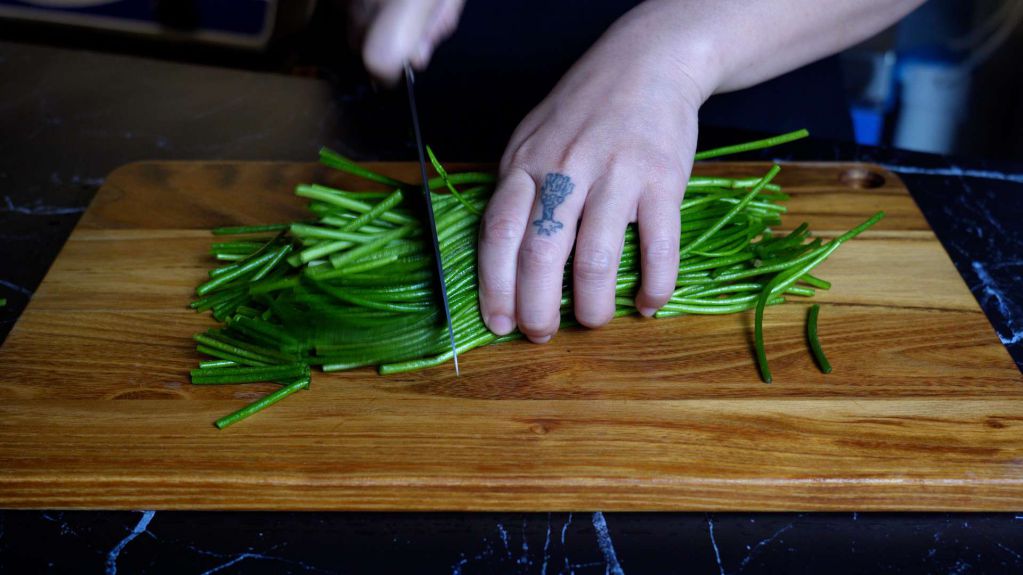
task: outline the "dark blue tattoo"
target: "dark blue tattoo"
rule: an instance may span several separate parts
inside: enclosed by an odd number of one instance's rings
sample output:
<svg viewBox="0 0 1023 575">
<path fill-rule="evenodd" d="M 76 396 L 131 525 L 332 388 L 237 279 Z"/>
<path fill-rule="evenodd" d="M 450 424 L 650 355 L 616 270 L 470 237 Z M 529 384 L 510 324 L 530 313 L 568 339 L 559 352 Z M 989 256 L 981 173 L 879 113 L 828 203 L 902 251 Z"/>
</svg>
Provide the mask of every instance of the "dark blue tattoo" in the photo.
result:
<svg viewBox="0 0 1023 575">
<path fill-rule="evenodd" d="M 537 233 L 541 235 L 550 236 L 564 227 L 562 222 L 554 219 L 554 209 L 562 204 L 567 196 L 573 191 L 574 185 L 568 176 L 560 173 L 548 173 L 545 177 L 540 193 L 542 208 L 541 218 L 532 222 L 537 228 Z"/>
</svg>

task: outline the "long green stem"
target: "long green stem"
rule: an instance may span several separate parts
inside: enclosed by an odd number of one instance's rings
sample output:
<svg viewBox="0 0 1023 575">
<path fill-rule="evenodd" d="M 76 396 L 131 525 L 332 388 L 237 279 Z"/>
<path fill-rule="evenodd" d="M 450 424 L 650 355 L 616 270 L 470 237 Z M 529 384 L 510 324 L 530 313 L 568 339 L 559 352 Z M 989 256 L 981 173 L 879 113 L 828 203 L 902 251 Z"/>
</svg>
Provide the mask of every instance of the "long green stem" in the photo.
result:
<svg viewBox="0 0 1023 575">
<path fill-rule="evenodd" d="M 818 335 L 818 319 L 820 307 L 818 304 L 813 304 L 808 312 L 807 329 L 807 336 L 810 347 L 818 365 L 823 373 L 831 373 L 832 368 L 821 347 Z"/>
<path fill-rule="evenodd" d="M 809 137 L 809 132 L 804 129 L 796 131 L 746 143 L 707 150 L 696 153 L 694 159 L 697 161 L 733 154 L 767 148 L 804 138 Z"/>
<path fill-rule="evenodd" d="M 757 185 L 753 187 L 751 191 L 745 195 L 741 201 L 730 209 L 723 217 L 694 240 L 680 249 L 680 256 L 684 256 L 691 251 L 700 245 L 713 235 L 736 216 L 780 171 L 780 166 L 774 165 Z"/>
<path fill-rule="evenodd" d="M 272 405 L 294 393 L 302 389 L 308 389 L 310 382 L 310 377 L 305 377 L 299 379 L 264 397 L 226 416 L 219 419 L 215 422 L 215 426 L 220 429 L 224 429 Z"/>
</svg>

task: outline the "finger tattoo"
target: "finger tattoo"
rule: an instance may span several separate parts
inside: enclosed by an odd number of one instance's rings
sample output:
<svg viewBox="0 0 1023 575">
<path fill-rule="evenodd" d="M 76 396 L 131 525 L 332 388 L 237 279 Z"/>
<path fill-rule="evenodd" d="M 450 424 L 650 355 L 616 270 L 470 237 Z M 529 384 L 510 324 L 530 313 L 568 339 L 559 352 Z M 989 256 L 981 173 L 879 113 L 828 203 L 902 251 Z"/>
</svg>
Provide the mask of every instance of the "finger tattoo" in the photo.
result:
<svg viewBox="0 0 1023 575">
<path fill-rule="evenodd" d="M 563 223 L 554 218 L 554 210 L 564 202 L 567 196 L 572 193 L 574 186 L 569 176 L 558 173 L 547 173 L 541 188 L 540 195 L 542 210 L 541 218 L 531 222 L 537 229 L 538 235 L 551 236 L 563 227 Z"/>
</svg>

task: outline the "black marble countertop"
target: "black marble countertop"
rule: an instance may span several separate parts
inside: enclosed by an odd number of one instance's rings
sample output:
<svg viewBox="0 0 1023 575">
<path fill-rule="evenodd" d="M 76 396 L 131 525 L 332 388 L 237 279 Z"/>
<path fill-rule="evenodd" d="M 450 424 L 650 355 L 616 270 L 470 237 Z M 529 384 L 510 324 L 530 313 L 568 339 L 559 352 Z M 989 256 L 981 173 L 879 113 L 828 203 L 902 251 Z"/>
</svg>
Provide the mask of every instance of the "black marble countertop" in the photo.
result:
<svg viewBox="0 0 1023 575">
<path fill-rule="evenodd" d="M 0 573 L 58 572 L 291 573 L 402 572 L 497 573 L 861 573 L 865 572 L 1004 573 L 1023 571 L 1023 514 L 907 514 L 599 513 L 339 513 L 35 511 L 0 511 Z M 340 90 L 318 80 L 0 42 L 0 297 L 9 301 L 0 311 L 0 341 L 9 332 L 106 174 L 121 164 L 144 159 L 215 159 L 311 161 L 322 144 L 365 159 L 412 159 L 408 146 L 382 150 L 361 139 L 355 118 L 377 98 L 365 90 Z M 900 174 L 1019 367 L 1023 361 L 1023 167 L 811 140 L 753 157 L 793 160 L 858 160 L 876 162 Z M 493 159 L 493 153 L 448 137 L 447 157 L 468 160 Z M 701 147 L 738 141 L 749 135 L 702 127 Z"/>
</svg>

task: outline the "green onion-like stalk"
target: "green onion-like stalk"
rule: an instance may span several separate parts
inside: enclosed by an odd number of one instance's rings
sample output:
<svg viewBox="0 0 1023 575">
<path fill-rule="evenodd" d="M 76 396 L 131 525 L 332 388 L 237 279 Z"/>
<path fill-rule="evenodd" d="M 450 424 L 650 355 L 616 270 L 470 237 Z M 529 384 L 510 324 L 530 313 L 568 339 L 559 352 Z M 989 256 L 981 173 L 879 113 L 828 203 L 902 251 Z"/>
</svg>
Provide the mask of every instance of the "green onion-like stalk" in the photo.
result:
<svg viewBox="0 0 1023 575">
<path fill-rule="evenodd" d="M 830 363 L 822 350 L 818 335 L 818 319 L 820 307 L 818 304 L 813 304 L 810 308 L 808 313 L 807 328 L 807 338 L 815 359 L 820 369 L 824 373 L 830 373 L 832 370 Z"/>
<path fill-rule="evenodd" d="M 388 189 L 369 192 L 340 190 L 316 184 L 298 186 L 295 194 L 309 200 L 310 219 L 296 223 L 217 228 L 215 235 L 244 235 L 247 239 L 214 242 L 210 254 L 226 263 L 210 272 L 209 279 L 198 287 L 194 310 L 209 310 L 222 326 L 194 336 L 198 351 L 210 357 L 191 373 L 193 384 L 206 385 L 275 382 L 284 387 L 216 422 L 217 428 L 225 428 L 310 385 L 310 365 L 333 371 L 375 365 L 383 375 L 433 367 L 451 361 L 450 345 L 434 291 L 432 255 L 420 218 L 405 203 L 406 195 L 419 193 L 419 186 L 378 174 L 326 148 L 319 154 L 322 163 Z M 692 177 L 681 208 L 680 261 L 676 292 L 655 317 L 727 314 L 754 310 L 756 353 L 764 381 L 772 381 L 762 338 L 765 307 L 784 303 L 788 297 L 806 297 L 831 285 L 809 273 L 843 243 L 877 222 L 881 214 L 828 243 L 811 238 L 806 223 L 784 236 L 775 236 L 770 229 L 779 224 L 787 197 L 772 180 L 781 168 L 775 165 L 760 178 Z M 438 176 L 430 180 L 448 296 L 458 353 L 522 337 L 517 333 L 498 338 L 483 324 L 478 303 L 477 239 L 480 220 L 497 179 L 491 172 L 447 173 L 431 149 L 427 151 Z M 632 225 L 626 233 L 616 288 L 616 317 L 633 314 L 641 279 L 638 230 Z M 758 141 L 698 153 L 697 160 L 758 149 L 806 137 L 803 130 Z M 562 302 L 562 326 L 573 326 L 572 261 L 568 262 Z M 811 312 L 810 343 L 822 369 L 827 365 L 816 338 L 816 310 Z"/>
</svg>

